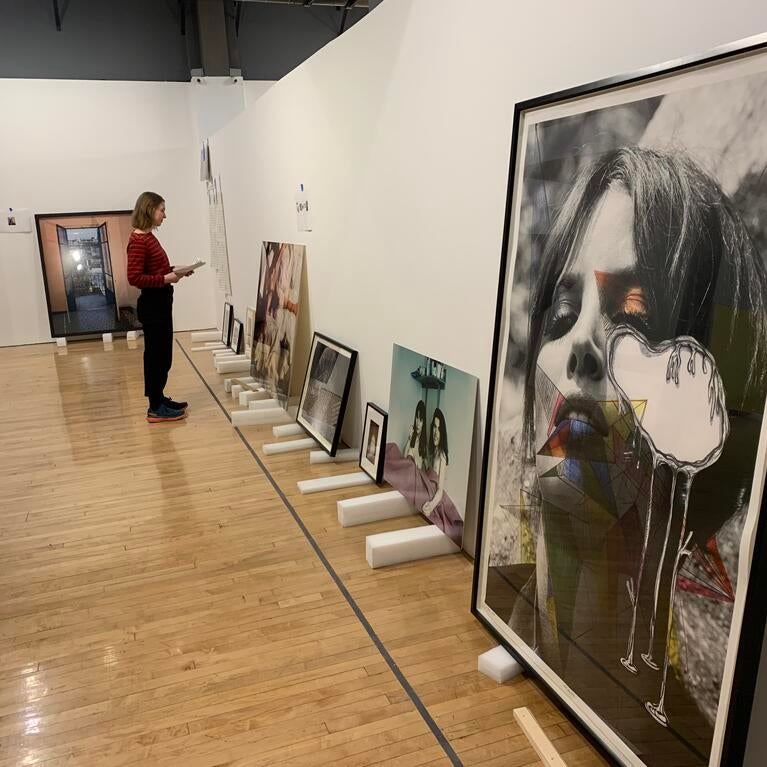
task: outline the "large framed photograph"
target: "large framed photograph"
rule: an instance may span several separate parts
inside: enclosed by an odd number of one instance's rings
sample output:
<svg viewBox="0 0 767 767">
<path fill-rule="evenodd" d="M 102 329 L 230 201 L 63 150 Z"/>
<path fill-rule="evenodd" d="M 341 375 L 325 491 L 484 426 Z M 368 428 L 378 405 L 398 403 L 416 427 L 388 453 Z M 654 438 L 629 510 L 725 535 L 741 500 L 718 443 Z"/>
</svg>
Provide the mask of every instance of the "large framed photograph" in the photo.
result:
<svg viewBox="0 0 767 767">
<path fill-rule="evenodd" d="M 359 467 L 379 485 L 383 482 L 385 449 L 388 419 L 388 414 L 372 403 L 367 402 L 360 453 Z"/>
<path fill-rule="evenodd" d="M 764 419 L 767 340 L 767 206 L 764 199 L 767 174 L 767 37 L 690 60 L 518 104 L 515 110 L 508 198 L 490 386 L 473 601 L 473 612 L 622 765 L 730 766 L 742 764 L 765 621 L 765 544 L 763 502 L 767 432 Z"/>
<path fill-rule="evenodd" d="M 37 214 L 35 218 L 51 335 L 55 338 L 113 333 L 140 329 L 136 308 L 139 291 L 127 282 L 127 245 L 131 232 L 131 210 L 87 213 Z"/>
<path fill-rule="evenodd" d="M 221 340 L 226 346 L 230 346 L 234 319 L 234 313 L 233 306 L 230 302 L 225 302 L 223 312 L 221 336 Z"/>
<path fill-rule="evenodd" d="M 235 354 L 238 355 L 242 352 L 243 330 L 243 323 L 235 318 L 232 323 L 232 327 L 230 347 Z"/>
<path fill-rule="evenodd" d="M 286 408 L 288 403 L 300 305 L 301 278 L 306 248 L 302 245 L 272 242 L 262 242 L 259 282 L 251 357 L 251 376 L 262 385 Z"/>
<path fill-rule="evenodd" d="M 390 418 L 385 453 L 384 479 L 407 499 L 413 507 L 439 528 L 458 545 L 462 545 L 475 422 L 478 378 L 428 356 L 396 344 L 393 348 L 389 411 Z"/>
<path fill-rule="evenodd" d="M 357 352 L 319 333 L 314 333 L 307 370 L 298 408 L 297 421 L 331 456 L 336 455 L 357 356 Z"/>
</svg>

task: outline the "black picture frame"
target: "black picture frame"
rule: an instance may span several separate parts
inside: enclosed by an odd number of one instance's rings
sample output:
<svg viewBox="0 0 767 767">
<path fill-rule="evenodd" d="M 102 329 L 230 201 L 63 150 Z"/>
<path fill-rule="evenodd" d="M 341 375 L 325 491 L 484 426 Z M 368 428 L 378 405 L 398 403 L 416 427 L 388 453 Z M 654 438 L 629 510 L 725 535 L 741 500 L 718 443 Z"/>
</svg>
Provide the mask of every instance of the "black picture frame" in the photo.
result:
<svg viewBox="0 0 767 767">
<path fill-rule="evenodd" d="M 97 337 L 103 333 L 119 333 L 128 331 L 116 331 L 112 328 L 106 328 L 102 330 L 92 330 L 61 333 L 56 331 L 54 324 L 50 292 L 46 270 L 41 225 L 43 220 L 67 217 L 98 216 L 132 215 L 132 209 L 123 209 L 119 210 L 63 212 L 35 214 L 35 227 L 46 302 L 46 306 L 50 332 L 52 338 Z M 131 329 L 140 330 L 141 326 L 139 322 L 136 327 Z"/>
<path fill-rule="evenodd" d="M 306 430 L 330 456 L 335 456 L 339 446 L 344 417 L 347 406 L 358 355 L 357 351 L 323 334 L 314 332 L 296 417 L 296 422 Z M 339 410 L 332 436 L 328 438 L 321 434 L 317 428 L 302 415 L 306 401 L 310 379 L 318 344 L 322 345 L 348 357 L 349 361 L 342 392 L 339 403 Z"/>
<path fill-rule="evenodd" d="M 488 390 L 471 601 L 471 613 L 574 720 L 587 738 L 597 746 L 611 764 L 625 764 L 587 723 L 579 711 L 569 704 L 517 650 L 481 611 L 479 606 L 481 566 L 485 542 L 483 537 L 488 511 L 488 478 L 493 444 L 495 403 L 498 391 L 499 358 L 503 340 L 504 320 L 504 302 L 508 294 L 510 237 L 516 196 L 515 179 L 520 151 L 520 126 L 523 115 L 532 110 L 637 85 L 644 82 L 710 67 L 718 63 L 767 52 L 767 34 L 755 36 L 716 48 L 704 54 L 686 57 L 516 103 L 514 107 L 505 211 Z M 767 493 L 763 490 L 757 525 L 753 538 L 753 552 L 738 643 L 722 740 L 721 757 L 716 767 L 743 764 L 750 725 L 759 665 L 767 620 L 767 602 L 761 593 L 767 573 L 767 557 L 764 553 L 767 542 Z"/>
<path fill-rule="evenodd" d="M 243 337 L 244 329 L 243 324 L 240 320 L 234 319 L 232 323 L 232 330 L 230 343 L 230 347 L 235 354 L 240 355 L 243 345 Z"/>
<path fill-rule="evenodd" d="M 224 302 L 221 337 L 222 342 L 226 347 L 230 346 L 234 319 L 234 312 L 233 305 L 229 302 Z"/>
<path fill-rule="evenodd" d="M 388 420 L 388 413 L 373 403 L 369 401 L 366 406 L 365 416 L 363 424 L 361 447 L 360 448 L 359 466 L 376 484 L 380 485 L 383 483 Z M 378 450 L 377 459 L 374 471 L 370 471 L 366 460 L 366 448 L 367 442 L 366 437 L 368 433 L 368 424 L 371 420 L 370 417 L 371 411 L 379 415 L 381 422 L 379 426 L 379 432 L 377 440 Z"/>
</svg>

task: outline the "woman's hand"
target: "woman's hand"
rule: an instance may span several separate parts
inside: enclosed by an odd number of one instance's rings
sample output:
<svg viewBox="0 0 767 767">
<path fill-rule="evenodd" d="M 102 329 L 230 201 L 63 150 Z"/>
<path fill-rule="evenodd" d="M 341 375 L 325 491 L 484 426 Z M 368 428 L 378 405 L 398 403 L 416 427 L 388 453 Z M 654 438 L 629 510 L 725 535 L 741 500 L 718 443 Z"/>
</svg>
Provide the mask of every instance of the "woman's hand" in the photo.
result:
<svg viewBox="0 0 767 767">
<path fill-rule="evenodd" d="M 173 284 L 179 282 L 180 276 L 175 272 L 172 271 L 165 275 L 164 276 L 164 280 L 165 284 Z"/>
</svg>

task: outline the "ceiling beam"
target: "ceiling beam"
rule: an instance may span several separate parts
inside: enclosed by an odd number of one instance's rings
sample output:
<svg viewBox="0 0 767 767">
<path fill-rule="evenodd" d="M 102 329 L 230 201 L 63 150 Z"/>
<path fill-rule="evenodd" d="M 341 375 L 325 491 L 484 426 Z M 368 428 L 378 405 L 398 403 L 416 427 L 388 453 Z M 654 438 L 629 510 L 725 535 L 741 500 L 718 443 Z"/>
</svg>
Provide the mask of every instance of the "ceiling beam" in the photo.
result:
<svg viewBox="0 0 767 767">
<path fill-rule="evenodd" d="M 339 37 L 345 30 L 346 23 L 347 19 L 348 11 L 356 5 L 356 0 L 347 0 L 343 8 L 341 18 L 340 24 L 338 32 Z"/>
<path fill-rule="evenodd" d="M 59 7 L 58 0 L 53 0 L 53 7 L 54 15 L 56 30 L 60 32 L 62 30 L 61 15 Z"/>
</svg>

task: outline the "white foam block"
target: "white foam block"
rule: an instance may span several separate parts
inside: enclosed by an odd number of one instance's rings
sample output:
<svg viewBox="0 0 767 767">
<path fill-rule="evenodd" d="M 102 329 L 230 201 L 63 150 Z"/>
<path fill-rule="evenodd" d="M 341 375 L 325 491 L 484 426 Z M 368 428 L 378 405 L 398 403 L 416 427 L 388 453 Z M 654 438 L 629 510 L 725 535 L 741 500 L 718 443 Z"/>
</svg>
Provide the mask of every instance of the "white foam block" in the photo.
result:
<svg viewBox="0 0 767 767">
<path fill-rule="evenodd" d="M 337 502 L 338 521 L 344 528 L 388 519 L 415 515 L 419 512 L 397 491 L 391 491 L 372 495 L 342 500 Z"/>
<path fill-rule="evenodd" d="M 219 349 L 213 349 L 212 352 L 213 356 L 217 359 L 223 356 L 234 356 L 234 351 L 227 347 Z"/>
<path fill-rule="evenodd" d="M 456 553 L 461 549 L 435 525 L 428 525 L 366 536 L 366 558 L 370 567 L 374 569 L 395 564 L 429 558 L 435 556 Z"/>
<path fill-rule="evenodd" d="M 204 346 L 210 349 L 216 349 L 227 348 L 225 344 L 221 341 L 219 336 L 218 340 L 209 341 L 204 343 Z"/>
<path fill-rule="evenodd" d="M 277 407 L 280 407 L 278 400 L 268 397 L 265 399 L 253 399 L 248 404 L 249 409 L 254 410 L 260 410 L 269 409 Z"/>
<path fill-rule="evenodd" d="M 281 408 L 274 408 L 265 410 L 245 410 L 232 412 L 232 426 L 235 427 L 281 423 L 287 422 L 292 417 Z"/>
<path fill-rule="evenodd" d="M 242 392 L 243 388 L 242 384 L 234 384 L 231 388 L 231 398 L 239 402 L 239 394 Z"/>
<path fill-rule="evenodd" d="M 354 473 L 300 481 L 297 483 L 299 491 L 303 494 L 309 494 L 346 488 L 373 484 L 373 481 L 363 472 L 356 472 Z"/>
<path fill-rule="evenodd" d="M 338 463 L 347 462 L 353 462 L 359 460 L 359 450 L 352 448 L 348 449 L 338 450 L 335 456 L 331 456 L 324 451 L 317 450 L 310 452 L 310 464 Z"/>
<path fill-rule="evenodd" d="M 252 390 L 248 389 L 240 392 L 238 398 L 239 404 L 242 406 L 248 406 L 253 401 L 270 399 L 269 393 L 265 390 Z"/>
<path fill-rule="evenodd" d="M 275 438 L 298 436 L 304 435 L 306 433 L 304 429 L 300 424 L 293 423 L 290 424 L 275 426 L 272 431 Z"/>
<path fill-rule="evenodd" d="M 520 663 L 513 658 L 504 647 L 500 645 L 478 656 L 478 671 L 500 684 L 504 683 L 517 676 L 523 672 L 523 668 Z"/>
<path fill-rule="evenodd" d="M 56 338 L 56 343 L 58 347 L 66 347 L 67 345 L 67 339 L 65 338 Z"/>
<path fill-rule="evenodd" d="M 220 340 L 221 336 L 221 332 L 218 330 L 212 329 L 214 330 L 198 331 L 191 332 L 191 343 L 199 343 Z"/>
<path fill-rule="evenodd" d="M 215 365 L 217 372 L 222 373 L 228 373 L 249 370 L 250 366 L 250 360 L 244 357 L 240 358 L 233 356 L 230 358 L 225 358 L 220 360 L 216 360 Z"/>
<path fill-rule="evenodd" d="M 220 349 L 214 349 L 208 346 L 194 346 L 190 348 L 190 351 L 195 352 L 208 352 L 208 353 L 221 351 L 225 352 L 229 354 L 234 354 L 230 350 L 222 345 Z"/>
<path fill-rule="evenodd" d="M 109 344 L 113 343 L 113 334 L 111 333 L 103 333 L 102 336 L 102 340 L 104 344 Z"/>
<path fill-rule="evenodd" d="M 285 441 L 277 443 L 268 443 L 263 445 L 263 450 L 266 455 L 270 455 L 307 450 L 316 446 L 316 441 L 312 438 L 304 438 L 304 439 Z"/>
<path fill-rule="evenodd" d="M 136 341 L 138 336 L 137 331 L 133 330 L 134 331 L 127 331 L 126 338 L 126 340 L 131 341 Z"/>
</svg>

